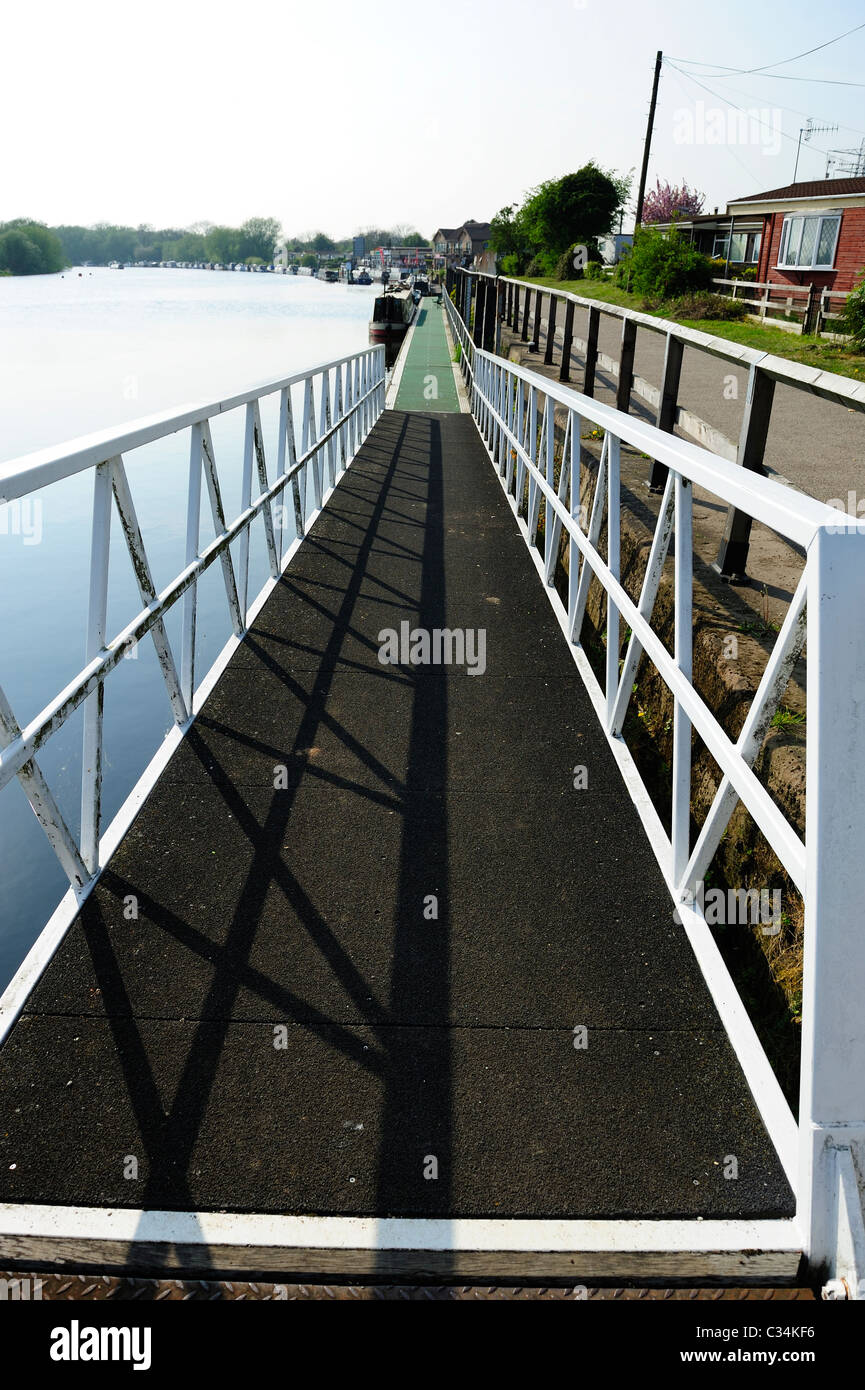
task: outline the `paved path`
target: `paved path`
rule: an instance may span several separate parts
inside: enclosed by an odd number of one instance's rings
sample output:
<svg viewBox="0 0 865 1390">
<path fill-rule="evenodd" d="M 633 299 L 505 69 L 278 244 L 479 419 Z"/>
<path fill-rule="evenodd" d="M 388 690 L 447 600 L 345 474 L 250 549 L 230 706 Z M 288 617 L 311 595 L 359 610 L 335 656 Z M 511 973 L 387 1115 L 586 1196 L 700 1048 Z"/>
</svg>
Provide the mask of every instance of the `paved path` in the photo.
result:
<svg viewBox="0 0 865 1390">
<path fill-rule="evenodd" d="M 0 1052 L 0 1201 L 202 1210 L 474 1216 L 766 1216 L 792 1213 L 791 1194 L 669 901 L 652 854 L 470 416 L 390 411 L 381 419 L 137 819 Z M 400 627 L 485 631 L 485 672 L 470 677 L 465 666 L 382 665 L 379 633 Z M 739 1180 L 724 1180 L 725 1156 L 738 1157 Z M 575 766 L 588 768 L 588 789 L 573 789 Z M 574 1048 L 575 1026 L 586 1027 L 587 1048 Z M 130 1154 L 139 1160 L 138 1180 L 125 1176 Z"/>
<path fill-rule="evenodd" d="M 397 409 L 407 411 L 458 412 L 460 408 L 452 365 L 449 345 L 445 333 L 443 309 L 438 297 L 427 297 L 422 300 L 408 348 L 395 404 Z"/>
<path fill-rule="evenodd" d="M 767 470 L 821 501 L 841 499 L 846 509 L 848 489 L 865 502 L 865 414 L 821 399 L 808 393 L 779 385 L 776 389 L 765 459 Z M 722 432 L 733 444 L 738 442 L 747 391 L 747 370 L 687 346 L 683 358 L 678 403 Z M 634 373 L 659 388 L 663 375 L 665 339 L 663 335 L 641 327 L 637 330 Z M 599 331 L 599 350 L 618 362 L 620 353 L 621 322 L 602 313 Z M 615 405 L 616 380 L 598 367 L 596 375 L 596 399 Z M 577 306 L 573 334 L 584 340 L 587 336 L 588 311 Z M 582 389 L 584 356 L 573 350 L 572 386 Z M 634 394 L 630 410 L 655 422 L 655 411 Z M 563 310 L 559 308 L 554 362 L 560 362 Z M 546 345 L 548 296 L 543 297 L 541 345 Z"/>
</svg>

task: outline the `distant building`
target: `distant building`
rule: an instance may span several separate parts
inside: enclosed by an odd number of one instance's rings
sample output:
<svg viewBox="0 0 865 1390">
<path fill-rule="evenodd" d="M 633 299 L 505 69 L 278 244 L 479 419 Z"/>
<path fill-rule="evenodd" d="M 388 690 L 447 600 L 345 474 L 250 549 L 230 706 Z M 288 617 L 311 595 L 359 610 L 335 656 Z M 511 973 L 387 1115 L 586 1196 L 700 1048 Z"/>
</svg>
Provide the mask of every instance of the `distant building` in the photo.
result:
<svg viewBox="0 0 865 1390">
<path fill-rule="evenodd" d="M 618 233 L 600 237 L 599 244 L 602 262 L 607 265 L 613 265 L 618 263 L 625 249 L 630 247 L 633 243 L 633 234 Z"/>
<path fill-rule="evenodd" d="M 439 263 L 469 266 L 485 252 L 489 250 L 491 230 L 489 222 L 480 223 L 472 219 L 468 219 L 455 228 L 438 228 L 433 235 L 432 241 L 435 258 Z"/>
</svg>

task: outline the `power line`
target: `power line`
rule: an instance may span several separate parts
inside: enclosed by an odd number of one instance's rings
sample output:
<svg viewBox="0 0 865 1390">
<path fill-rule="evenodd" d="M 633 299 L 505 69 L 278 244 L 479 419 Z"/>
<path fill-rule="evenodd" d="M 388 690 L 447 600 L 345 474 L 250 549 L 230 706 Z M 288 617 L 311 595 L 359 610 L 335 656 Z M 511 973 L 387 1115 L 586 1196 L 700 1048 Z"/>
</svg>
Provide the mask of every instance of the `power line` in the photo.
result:
<svg viewBox="0 0 865 1390">
<path fill-rule="evenodd" d="M 683 76 L 693 82 L 718 100 L 738 111 L 765 128 L 772 130 L 773 134 L 778 134 L 796 144 L 797 140 L 782 130 L 776 130 L 750 112 L 732 102 L 726 97 L 710 88 L 690 73 L 686 72 L 669 59 L 664 60 Z M 814 147 L 818 152 L 829 155 L 830 151 Z"/>
<path fill-rule="evenodd" d="M 844 80 L 779 74 L 767 72 L 762 72 L 761 76 L 768 79 L 793 81 L 824 85 L 837 85 L 854 88 L 865 88 L 865 83 Z M 737 75 L 749 75 L 751 70 L 735 69 L 731 68 L 716 72 L 704 73 L 700 75 L 715 78 L 726 78 Z"/>
<path fill-rule="evenodd" d="M 728 68 L 723 70 L 729 72 L 738 72 L 743 74 L 768 73 L 768 69 L 788 64 L 822 50 L 865 28 L 865 22 L 823 43 L 787 59 L 782 60 L 760 67 L 749 69 L 740 69 Z M 674 61 L 700 66 L 707 66 L 707 64 L 696 62 L 692 60 L 678 59 Z"/>
<path fill-rule="evenodd" d="M 726 143 L 723 147 L 728 154 L 735 160 L 745 172 L 756 187 L 759 187 L 764 181 L 755 174 L 738 154 L 732 145 Z M 689 99 L 687 91 L 681 83 L 679 83 L 678 78 L 674 76 L 673 80 L 686 101 Z M 683 77 L 689 74 L 682 73 Z M 679 68 L 674 71 L 681 72 Z M 671 62 L 670 67 L 675 67 Z"/>
<path fill-rule="evenodd" d="M 789 113 L 812 118 L 823 124 L 831 124 L 830 118 L 818 116 L 810 112 L 791 107 L 779 102 L 775 102 L 778 108 Z M 854 134 L 865 135 L 865 130 L 848 126 L 842 122 L 836 122 L 842 130 L 846 129 Z M 729 89 L 750 100 L 760 100 L 760 97 L 755 97 L 753 93 L 746 92 L 739 89 Z"/>
</svg>

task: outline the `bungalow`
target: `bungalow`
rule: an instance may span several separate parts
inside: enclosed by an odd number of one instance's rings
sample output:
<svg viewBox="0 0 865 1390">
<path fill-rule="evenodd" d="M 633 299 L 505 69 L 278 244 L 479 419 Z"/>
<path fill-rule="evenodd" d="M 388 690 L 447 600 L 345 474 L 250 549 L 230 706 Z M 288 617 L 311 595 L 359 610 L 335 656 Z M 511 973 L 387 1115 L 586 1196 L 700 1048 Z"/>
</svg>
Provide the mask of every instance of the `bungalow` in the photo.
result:
<svg viewBox="0 0 865 1390">
<path fill-rule="evenodd" d="M 700 252 L 715 260 L 725 260 L 732 275 L 746 268 L 756 266 L 759 260 L 763 230 L 763 218 L 759 215 L 744 215 L 720 214 L 717 208 L 714 213 L 679 217 L 674 223 L 655 224 L 663 230 L 668 230 L 674 225 L 681 234 L 689 239 Z"/>
<path fill-rule="evenodd" d="M 819 288 L 847 291 L 855 287 L 865 269 L 865 177 L 852 177 L 796 183 L 728 203 L 727 212 L 738 229 L 755 218 L 762 221 L 762 237 L 757 263 L 757 281 L 791 285 L 812 284 Z"/>
</svg>

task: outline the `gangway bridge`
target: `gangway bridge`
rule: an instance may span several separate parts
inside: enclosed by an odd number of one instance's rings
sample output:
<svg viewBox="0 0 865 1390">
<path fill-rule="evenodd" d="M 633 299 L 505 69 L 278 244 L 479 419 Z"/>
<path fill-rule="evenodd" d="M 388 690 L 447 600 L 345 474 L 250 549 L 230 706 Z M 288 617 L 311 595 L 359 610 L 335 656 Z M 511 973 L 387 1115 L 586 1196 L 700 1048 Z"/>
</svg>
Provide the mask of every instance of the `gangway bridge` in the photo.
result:
<svg viewBox="0 0 865 1390">
<path fill-rule="evenodd" d="M 865 529 L 827 506 L 477 345 L 454 303 L 424 299 L 392 382 L 379 346 L 243 392 L 27 456 L 0 471 L 0 497 L 11 502 L 85 473 L 93 484 L 90 584 L 82 669 L 38 716 L 22 723 L 0 693 L 0 787 L 17 776 L 69 880 L 69 889 L 0 1000 L 0 1266 L 249 1276 L 794 1283 L 803 1273 L 855 1298 L 865 1275 L 860 1182 L 865 1126 L 865 962 L 861 905 L 865 898 Z M 693 493 L 696 487 L 802 546 L 807 562 L 743 728 L 732 740 L 695 689 L 692 677 Z M 806 903 L 801 1088 L 793 1114 L 695 896 L 737 802 L 743 802 Z M 104 708 L 120 663 L 145 637 L 155 644 L 172 726 L 137 785 L 108 824 L 102 812 Z M 185 563 L 158 589 L 135 505 L 136 451 L 175 436 L 188 452 Z M 807 640 L 807 831 L 803 840 L 753 771 L 764 734 Z M 662 822 L 622 733 L 640 654 L 654 665 L 674 698 L 671 819 Z M 638 594 L 621 579 L 621 449 L 637 450 L 667 468 L 658 522 Z M 62 810 L 39 764 L 44 749 L 77 709 L 84 712 L 80 830 Z M 201 670 L 197 592 L 211 566 L 223 585 L 232 634 L 210 669 Z M 119 526 L 133 569 L 141 608 L 118 632 L 108 628 L 111 530 Z M 721 771 L 720 789 L 698 832 L 690 815 L 693 738 L 703 740 Z M 230 516 L 216 424 L 229 414 L 243 425 L 240 507 Z M 606 592 L 606 646 L 600 670 L 582 642 L 591 581 Z M 674 649 L 653 628 L 653 604 L 668 557 L 676 580 Z M 251 548 L 258 543 L 269 567 L 262 591 L 250 596 Z M 580 446 L 587 430 L 604 436 L 599 459 Z M 563 549 L 569 581 L 555 583 Z"/>
</svg>

